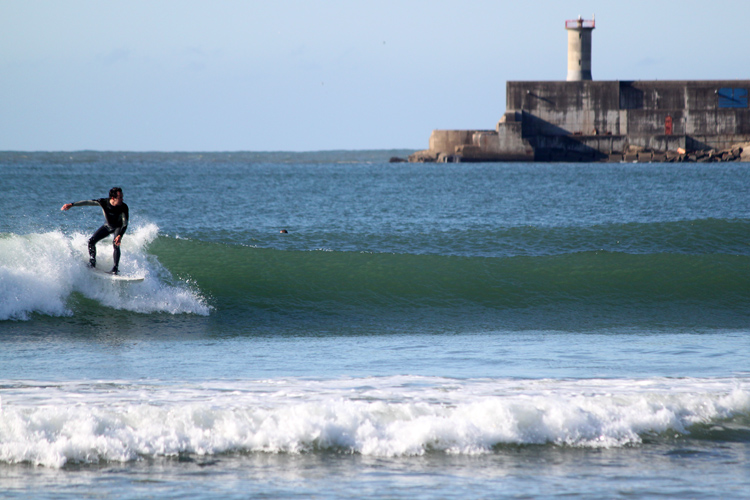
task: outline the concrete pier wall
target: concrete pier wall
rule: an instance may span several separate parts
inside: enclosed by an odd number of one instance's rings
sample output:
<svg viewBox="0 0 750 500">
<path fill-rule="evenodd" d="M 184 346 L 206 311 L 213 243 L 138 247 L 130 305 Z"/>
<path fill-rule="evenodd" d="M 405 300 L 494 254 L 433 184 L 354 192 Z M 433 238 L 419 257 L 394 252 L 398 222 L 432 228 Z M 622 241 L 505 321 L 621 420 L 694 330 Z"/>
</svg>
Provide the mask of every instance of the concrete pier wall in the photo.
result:
<svg viewBox="0 0 750 500">
<path fill-rule="evenodd" d="M 465 131 L 435 130 L 430 139 L 430 149 L 417 154 L 413 161 L 460 161 L 569 161 L 578 157 L 582 161 L 611 160 L 646 149 L 653 158 L 672 151 L 685 150 L 725 150 L 750 141 L 750 109 L 748 105 L 749 80 L 664 81 L 554 81 L 506 82 L 506 112 L 497 124 L 495 131 Z"/>
<path fill-rule="evenodd" d="M 719 107 L 719 89 L 750 88 L 750 81 L 672 81 L 608 82 L 583 81 L 579 82 L 507 82 L 506 106 L 508 110 L 519 110 L 525 113 L 524 135 L 608 134 L 641 135 L 664 134 L 667 116 L 672 118 L 672 134 L 700 135 L 705 136 L 734 134 L 739 135 L 750 135 L 750 110 L 747 106 L 741 107 L 742 101 L 737 101 L 738 107 Z"/>
</svg>

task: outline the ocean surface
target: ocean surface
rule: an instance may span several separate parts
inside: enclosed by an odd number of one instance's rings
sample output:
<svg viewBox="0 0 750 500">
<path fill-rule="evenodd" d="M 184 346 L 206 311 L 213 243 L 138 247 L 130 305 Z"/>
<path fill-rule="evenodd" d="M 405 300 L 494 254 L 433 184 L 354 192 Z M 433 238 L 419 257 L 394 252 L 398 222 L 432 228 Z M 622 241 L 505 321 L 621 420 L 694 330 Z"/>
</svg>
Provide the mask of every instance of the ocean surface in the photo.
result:
<svg viewBox="0 0 750 500">
<path fill-rule="evenodd" d="M 408 164 L 387 162 L 407 151 L 342 151 L 307 153 L 0 153 L 0 498 L 318 498 L 581 498 L 750 498 L 750 164 Z M 131 284 L 102 279 L 87 270 L 86 239 L 103 223 L 102 211 L 92 206 L 59 211 L 64 203 L 107 196 L 110 187 L 121 186 L 132 220 L 122 244 L 121 273 L 146 278 Z M 100 267 L 112 266 L 111 238 L 98 244 Z"/>
</svg>

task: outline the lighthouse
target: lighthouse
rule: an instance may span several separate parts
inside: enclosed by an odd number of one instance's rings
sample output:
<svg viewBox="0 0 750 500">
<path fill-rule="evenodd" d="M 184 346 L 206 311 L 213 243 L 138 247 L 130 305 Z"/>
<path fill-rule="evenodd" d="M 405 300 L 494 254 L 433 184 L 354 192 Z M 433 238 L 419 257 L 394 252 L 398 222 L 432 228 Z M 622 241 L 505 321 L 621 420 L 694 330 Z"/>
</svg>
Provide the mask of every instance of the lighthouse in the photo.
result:
<svg viewBox="0 0 750 500">
<path fill-rule="evenodd" d="M 592 32 L 595 27 L 595 21 L 593 16 L 591 20 L 585 20 L 580 17 L 575 20 L 567 20 L 565 26 L 568 33 L 568 62 L 567 81 L 575 81 L 592 80 L 591 66 Z"/>
</svg>

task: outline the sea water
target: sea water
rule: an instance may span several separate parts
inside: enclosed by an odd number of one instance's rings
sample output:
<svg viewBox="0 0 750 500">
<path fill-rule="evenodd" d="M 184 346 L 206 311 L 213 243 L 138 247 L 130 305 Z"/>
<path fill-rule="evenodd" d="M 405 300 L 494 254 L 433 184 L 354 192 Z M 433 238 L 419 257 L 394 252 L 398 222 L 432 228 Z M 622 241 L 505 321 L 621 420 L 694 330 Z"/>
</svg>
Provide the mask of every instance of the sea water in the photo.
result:
<svg viewBox="0 0 750 500">
<path fill-rule="evenodd" d="M 387 159 L 403 151 L 307 153 L 0 153 L 0 496 L 10 498 L 581 498 L 750 498 L 750 164 L 390 164 Z M 111 186 L 122 186 L 132 219 L 122 244 L 121 272 L 146 277 L 139 283 L 108 282 L 88 272 L 86 240 L 104 220 L 96 206 L 59 211 L 63 203 L 106 196 Z M 110 238 L 98 244 L 100 266 L 112 265 Z"/>
</svg>

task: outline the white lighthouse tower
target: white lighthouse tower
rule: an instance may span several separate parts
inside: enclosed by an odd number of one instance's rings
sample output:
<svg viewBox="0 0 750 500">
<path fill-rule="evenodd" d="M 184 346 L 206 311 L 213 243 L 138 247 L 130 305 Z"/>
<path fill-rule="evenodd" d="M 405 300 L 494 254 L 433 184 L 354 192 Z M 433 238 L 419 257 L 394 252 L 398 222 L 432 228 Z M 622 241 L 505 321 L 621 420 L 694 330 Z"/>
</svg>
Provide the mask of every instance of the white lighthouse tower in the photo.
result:
<svg viewBox="0 0 750 500">
<path fill-rule="evenodd" d="M 568 62 L 567 81 L 575 81 L 592 80 L 591 65 L 592 37 L 592 32 L 595 27 L 595 19 L 585 20 L 579 16 L 577 20 L 567 20 L 565 26 L 568 33 Z"/>
</svg>

